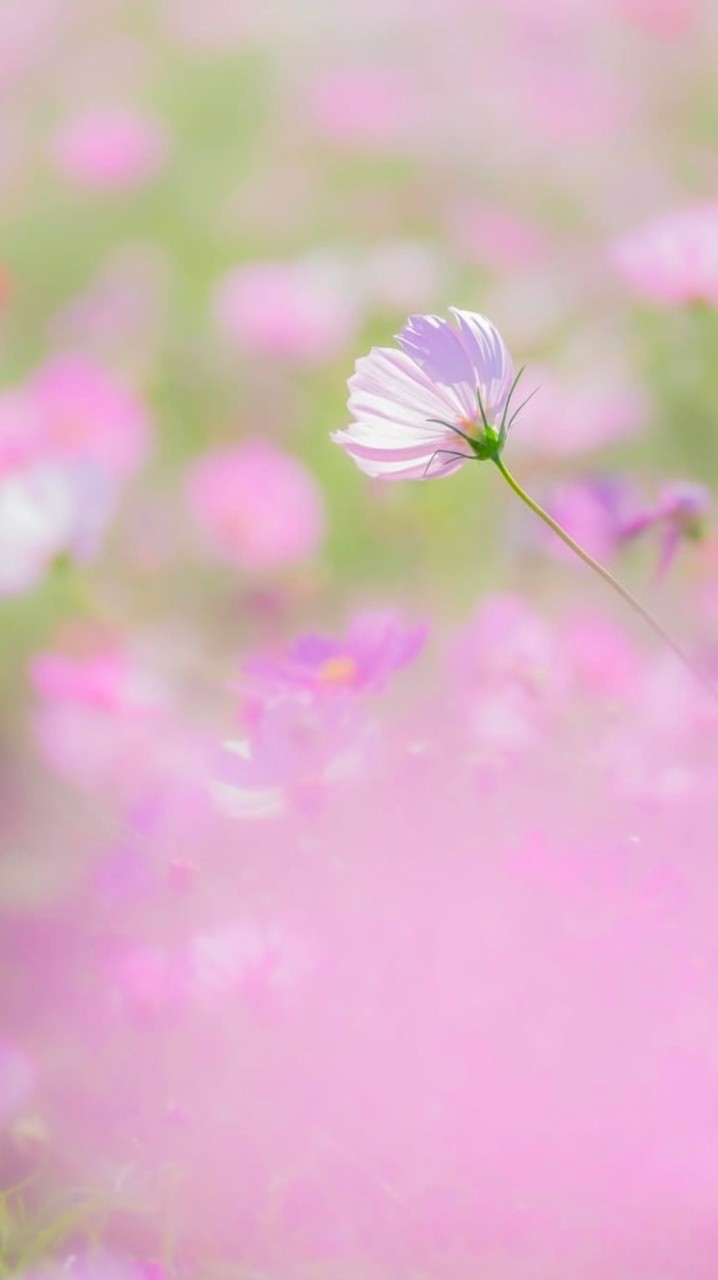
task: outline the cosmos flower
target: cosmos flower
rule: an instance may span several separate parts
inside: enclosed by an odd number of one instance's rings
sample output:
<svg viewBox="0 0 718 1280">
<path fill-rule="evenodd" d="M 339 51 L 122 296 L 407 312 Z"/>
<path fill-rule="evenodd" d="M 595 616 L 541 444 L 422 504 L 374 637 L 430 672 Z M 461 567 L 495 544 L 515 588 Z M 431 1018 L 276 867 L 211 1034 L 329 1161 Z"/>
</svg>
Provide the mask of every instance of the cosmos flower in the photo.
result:
<svg viewBox="0 0 718 1280">
<path fill-rule="evenodd" d="M 643 227 L 614 241 L 609 250 L 609 261 L 618 276 L 636 297 L 655 304 L 669 307 L 701 302 L 714 306 L 718 304 L 718 202 L 714 201 L 695 205 L 660 216 Z"/>
<path fill-rule="evenodd" d="M 249 439 L 238 445 L 209 450 L 192 464 L 187 477 L 187 501 L 194 520 L 204 534 L 208 548 L 221 560 L 250 572 L 266 573 L 309 559 L 318 551 L 323 540 L 326 524 L 323 494 L 314 476 L 300 461 L 267 440 Z"/>
<path fill-rule="evenodd" d="M 503 462 L 502 452 L 515 418 L 532 397 L 533 392 L 509 415 L 512 398 L 523 369 L 514 378 L 511 357 L 500 335 L 488 319 L 476 313 L 450 308 L 454 323 L 437 316 L 411 316 L 397 337 L 400 349 L 376 348 L 358 361 L 350 385 L 349 408 L 355 420 L 348 428 L 333 433 L 331 439 L 345 448 L 365 474 L 384 479 L 420 479 L 451 474 L 469 460 L 492 461 L 517 498 L 574 554 L 634 610 L 714 699 L 718 696 L 711 683 L 646 608 L 536 500 L 530 496 Z"/>
<path fill-rule="evenodd" d="M 395 672 L 410 664 L 419 654 L 427 638 L 428 627 L 425 623 L 409 624 L 398 611 L 391 609 L 372 609 L 363 611 L 354 617 L 344 637 L 313 634 L 303 636 L 285 653 L 258 657 L 245 663 L 244 672 L 256 682 L 275 691 L 302 691 L 318 695 L 382 690 Z"/>
<path fill-rule="evenodd" d="M 350 386 L 349 407 L 355 422 L 332 435 L 332 440 L 345 448 L 365 474 L 384 479 L 420 479 L 451 474 L 469 459 L 497 457 L 509 430 L 508 411 L 515 382 L 511 358 L 499 333 L 485 316 L 452 308 L 452 321 L 436 316 L 412 316 L 397 337 L 399 349 L 376 348 L 357 362 Z"/>
</svg>

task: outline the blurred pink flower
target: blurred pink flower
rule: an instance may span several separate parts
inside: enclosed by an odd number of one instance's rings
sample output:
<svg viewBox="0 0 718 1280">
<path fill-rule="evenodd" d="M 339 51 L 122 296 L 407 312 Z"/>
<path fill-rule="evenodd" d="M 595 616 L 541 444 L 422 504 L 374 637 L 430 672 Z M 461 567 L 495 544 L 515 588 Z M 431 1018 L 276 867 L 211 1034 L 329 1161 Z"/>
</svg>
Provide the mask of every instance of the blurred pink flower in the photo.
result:
<svg viewBox="0 0 718 1280">
<path fill-rule="evenodd" d="M 234 269 L 218 285 L 215 300 L 215 311 L 218 322 L 231 345 L 243 353 L 312 364 L 333 358 L 347 348 L 356 334 L 361 317 L 358 302 L 353 291 L 348 288 L 345 274 L 332 260 L 309 256 L 302 259 L 282 261 L 253 261 Z"/>
<path fill-rule="evenodd" d="M 634 489 L 620 477 L 610 476 L 579 479 L 561 484 L 553 489 L 547 504 L 548 510 L 555 520 L 594 557 L 601 561 L 611 560 L 620 546 L 626 521 L 630 520 L 637 507 L 637 498 Z M 573 554 L 558 537 L 548 529 L 541 527 L 540 536 L 543 544 L 555 557 L 570 563 L 574 562 Z"/>
<path fill-rule="evenodd" d="M 146 410 L 140 399 L 99 362 L 77 355 L 61 355 L 52 358 L 37 369 L 27 385 L 39 423 L 45 453 L 95 462 L 120 477 L 133 473 L 144 461 L 150 446 L 150 427 Z"/>
<path fill-rule="evenodd" d="M 616 273 L 634 294 L 647 301 L 666 306 L 673 306 L 696 302 L 718 305 L 718 201 L 695 205 L 663 215 L 634 232 L 627 233 L 614 241 L 609 250 L 609 260 Z"/>
<path fill-rule="evenodd" d="M 324 501 L 318 482 L 302 463 L 268 441 L 256 439 L 233 447 L 219 448 L 207 453 L 192 465 L 187 476 L 187 499 L 193 515 L 215 553 L 222 559 L 249 571 L 260 572 L 277 569 L 311 558 L 320 549 L 325 529 Z"/>
<path fill-rule="evenodd" d="M 394 480 L 448 476 L 473 457 L 503 441 L 506 414 L 513 385 L 513 369 L 510 356 L 496 328 L 482 315 L 451 308 L 453 323 L 437 316 L 412 316 L 396 338 L 401 349 L 373 348 L 369 355 L 358 360 L 350 384 L 349 408 L 355 420 L 348 428 L 332 433 L 332 440 L 346 449 L 362 471 L 371 476 Z"/>
<path fill-rule="evenodd" d="M 627 541 L 651 529 L 659 529 L 661 537 L 661 550 L 658 570 L 660 575 L 666 572 L 672 563 L 683 540 L 698 542 L 705 536 L 707 519 L 712 503 L 710 492 L 705 486 L 690 482 L 673 482 L 662 486 L 655 505 L 641 511 L 622 525 L 621 534 L 623 540 Z"/>
<path fill-rule="evenodd" d="M 571 457 L 607 447 L 617 441 L 632 437 L 644 427 L 647 411 L 646 399 L 637 389 L 619 385 L 612 387 L 606 378 L 600 383 L 590 382 L 575 386 L 560 381 L 548 371 L 533 366 L 530 371 L 530 383 L 539 387 L 541 394 L 532 398 L 522 413 L 521 432 L 512 438 L 512 447 L 523 454 L 539 455 L 549 457 Z"/>
<path fill-rule="evenodd" d="M 354 617 L 344 638 L 313 634 L 303 636 L 284 654 L 254 658 L 244 663 L 244 673 L 273 691 L 303 690 L 317 695 L 334 694 L 340 692 L 376 692 L 382 690 L 393 674 L 415 660 L 424 645 L 428 632 L 427 624 L 409 624 L 398 611 L 391 609 L 377 609 L 361 612 Z"/>
<path fill-rule="evenodd" d="M 377 66 L 346 66 L 329 68 L 316 74 L 307 95 L 310 118 L 315 129 L 327 139 L 345 148 L 380 150 L 397 146 L 405 147 L 418 121 L 425 116 L 425 100 L 416 83 L 398 70 Z"/>
<path fill-rule="evenodd" d="M 12 595 L 25 592 L 39 583 L 58 559 L 67 556 L 82 561 L 92 560 L 99 551 L 100 542 L 115 505 L 115 487 L 108 475 L 97 467 L 85 463 L 47 461 L 30 464 L 0 475 L 0 595 Z"/>
<path fill-rule="evenodd" d="M 54 138 L 54 156 L 56 165 L 62 174 L 83 187 L 114 190 L 141 186 L 154 176 L 164 163 L 168 152 L 168 141 L 164 126 L 150 117 L 129 109 L 92 109 L 64 123 Z"/>
</svg>

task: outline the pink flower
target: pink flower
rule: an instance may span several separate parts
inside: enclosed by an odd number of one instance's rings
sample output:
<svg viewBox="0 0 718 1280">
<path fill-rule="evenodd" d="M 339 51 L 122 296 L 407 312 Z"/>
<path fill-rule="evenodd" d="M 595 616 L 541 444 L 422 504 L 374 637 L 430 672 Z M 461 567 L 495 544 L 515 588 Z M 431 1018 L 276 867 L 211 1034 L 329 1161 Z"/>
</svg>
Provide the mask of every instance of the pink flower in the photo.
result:
<svg viewBox="0 0 718 1280">
<path fill-rule="evenodd" d="M 497 330 L 484 316 L 452 308 L 453 323 L 437 316 L 412 316 L 397 337 L 400 349 L 373 348 L 369 355 L 360 359 L 350 383 L 349 408 L 355 420 L 347 429 L 335 432 L 331 439 L 343 446 L 366 474 L 384 479 L 419 479 L 449 475 L 470 459 L 494 456 L 500 449 L 511 424 L 506 419 L 514 383 L 511 358 Z"/>
<path fill-rule="evenodd" d="M 252 439 L 240 446 L 216 449 L 208 453 L 192 466 L 187 481 L 187 495 L 190 508 L 213 550 L 221 559 L 250 571 L 273 570 L 308 559 L 318 551 L 324 535 L 325 517 L 323 497 L 317 481 L 302 463 L 271 443 Z"/>
<path fill-rule="evenodd" d="M 305 691 L 318 695 L 352 692 L 377 691 L 383 689 L 392 675 L 415 659 L 425 643 L 428 627 L 423 624 L 408 624 L 397 611 L 389 609 L 363 611 L 353 619 L 344 639 L 317 634 L 301 637 L 284 656 L 257 658 L 244 664 L 244 672 L 275 691 Z"/>
<path fill-rule="evenodd" d="M 629 540 L 652 528 L 657 528 L 661 534 L 661 550 L 658 574 L 665 574 L 673 561 L 682 541 L 698 541 L 703 538 L 711 505 L 711 494 L 705 486 L 690 482 L 673 482 L 662 487 L 656 504 L 624 523 L 621 533 L 623 540 Z"/>
<path fill-rule="evenodd" d="M 94 466 L 78 463 L 38 462 L 9 472 L 0 478 L 0 595 L 14 595 L 31 589 L 41 581 L 57 559 L 66 556 L 81 560 L 91 560 L 95 556 L 114 505 L 115 491 L 108 475 Z"/>
<path fill-rule="evenodd" d="M 630 519 L 636 508 L 636 498 L 631 486 L 617 476 L 597 477 L 566 482 L 553 490 L 548 506 L 551 514 L 590 554 L 603 561 L 611 559 L 616 552 L 622 539 L 625 522 Z M 549 530 L 542 528 L 541 533 L 543 544 L 558 558 L 573 563 L 573 553 L 568 550 L 563 542 Z"/>
<path fill-rule="evenodd" d="M 249 355 L 257 354 L 309 364 L 332 358 L 347 348 L 356 333 L 360 319 L 359 308 L 353 291 L 349 289 L 343 272 L 332 261 L 308 257 L 292 261 L 250 262 L 231 271 L 218 286 L 215 303 L 216 317 L 232 346 Z"/>
<path fill-rule="evenodd" d="M 115 475 L 123 476 L 133 472 L 144 462 L 149 446 L 150 428 L 144 405 L 124 384 L 99 363 L 82 356 L 68 355 L 53 358 L 37 370 L 28 386 L 41 431 L 44 450 L 62 457 L 83 459 L 96 462 Z"/>
<path fill-rule="evenodd" d="M 64 175 L 82 186 L 100 189 L 120 189 L 141 186 L 153 176 L 162 165 L 167 155 L 168 145 L 164 129 L 157 121 L 130 110 L 114 109 L 110 110 L 91 110 L 67 122 L 56 135 L 54 146 L 55 163 Z"/>
<path fill-rule="evenodd" d="M 532 380 L 540 385 L 541 394 L 529 402 L 522 418 L 522 433 L 515 447 L 525 453 L 553 457 L 571 457 L 598 449 L 635 434 L 642 428 L 646 415 L 646 404 L 643 396 L 633 388 L 601 384 L 578 386 L 567 385 L 532 366 Z"/>
<path fill-rule="evenodd" d="M 616 239 L 609 251 L 610 262 L 621 279 L 638 297 L 660 305 L 673 306 L 702 301 L 718 306 L 718 202 L 708 202 L 663 215 L 637 231 Z"/>
</svg>

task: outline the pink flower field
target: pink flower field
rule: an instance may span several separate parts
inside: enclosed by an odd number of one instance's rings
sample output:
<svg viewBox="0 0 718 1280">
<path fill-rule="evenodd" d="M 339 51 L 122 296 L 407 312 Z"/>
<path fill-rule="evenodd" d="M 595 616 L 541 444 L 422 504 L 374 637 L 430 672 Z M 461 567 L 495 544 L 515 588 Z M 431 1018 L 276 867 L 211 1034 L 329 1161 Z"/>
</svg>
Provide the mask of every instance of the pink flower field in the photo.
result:
<svg viewBox="0 0 718 1280">
<path fill-rule="evenodd" d="M 4 0 L 0 15 L 0 1280 L 715 1280 L 718 1270 L 718 466 L 718 8 L 709 0 L 374 0 L 350 9 L 320 0 Z"/>
</svg>

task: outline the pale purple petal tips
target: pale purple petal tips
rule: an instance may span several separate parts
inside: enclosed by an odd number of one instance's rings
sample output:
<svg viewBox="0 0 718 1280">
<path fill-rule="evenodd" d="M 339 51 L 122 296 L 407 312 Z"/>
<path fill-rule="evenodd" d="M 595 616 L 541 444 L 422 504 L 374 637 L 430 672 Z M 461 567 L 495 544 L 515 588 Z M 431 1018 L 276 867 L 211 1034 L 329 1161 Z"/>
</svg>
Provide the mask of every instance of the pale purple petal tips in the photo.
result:
<svg viewBox="0 0 718 1280">
<path fill-rule="evenodd" d="M 397 337 L 399 349 L 377 348 L 358 360 L 350 384 L 349 408 L 354 421 L 349 427 L 332 435 L 332 439 L 347 450 L 366 474 L 387 479 L 426 478 L 449 474 L 473 456 L 484 432 L 483 410 L 490 425 L 499 430 L 513 379 L 512 360 L 497 330 L 481 315 L 452 309 L 453 322 L 438 316 L 411 316 Z"/>
</svg>

